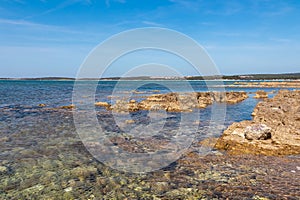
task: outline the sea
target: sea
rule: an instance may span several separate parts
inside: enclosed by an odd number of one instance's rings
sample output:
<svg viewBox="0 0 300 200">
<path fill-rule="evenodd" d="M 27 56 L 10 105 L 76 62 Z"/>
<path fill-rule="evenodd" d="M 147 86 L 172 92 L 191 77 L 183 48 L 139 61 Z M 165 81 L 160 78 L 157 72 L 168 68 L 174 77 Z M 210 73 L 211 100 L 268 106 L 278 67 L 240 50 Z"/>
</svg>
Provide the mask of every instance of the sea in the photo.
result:
<svg viewBox="0 0 300 200">
<path fill-rule="evenodd" d="M 258 102 L 263 100 L 253 98 L 257 90 L 263 90 L 268 92 L 271 99 L 281 88 L 262 88 L 234 86 L 235 80 L 218 81 L 148 80 L 131 81 L 127 80 L 118 81 L 72 80 L 0 80 L 0 199 L 264 199 L 300 199 L 300 156 L 289 156 L 279 157 L 244 155 L 233 156 L 217 150 L 212 147 L 204 150 L 199 147 L 199 142 L 209 137 L 218 138 L 227 127 L 234 122 L 252 119 L 251 114 Z M 173 92 L 238 91 L 246 91 L 250 97 L 238 104 L 218 104 L 194 111 L 198 115 L 184 114 L 191 117 L 185 123 L 179 124 L 183 114 L 173 113 L 152 114 L 147 111 L 140 111 L 133 113 L 127 113 L 127 117 L 122 118 L 122 114 L 114 114 L 104 108 L 95 107 L 96 116 L 103 130 L 114 134 L 114 145 L 122 144 L 126 151 L 131 145 L 141 150 L 155 148 L 165 136 L 175 137 L 172 132 L 182 126 L 187 134 L 194 137 L 193 141 L 182 154 L 171 162 L 151 170 L 145 167 L 145 171 L 135 172 L 120 169 L 116 164 L 107 163 L 99 157 L 105 157 L 105 152 L 100 153 L 97 157 L 87 148 L 76 128 L 74 117 L 74 110 L 59 108 L 73 104 L 74 87 L 77 86 L 95 89 L 88 97 L 83 90 L 82 102 L 91 97 L 96 102 L 101 101 L 112 103 L 125 98 L 141 101 L 149 95 Z M 141 127 L 145 127 L 144 132 L 154 132 L 164 119 L 163 130 L 160 136 L 155 135 L 155 141 L 129 143 L 124 135 L 130 132 L 130 137 L 134 137 L 133 126 L 137 124 Z M 221 122 L 211 117 L 214 109 L 225 109 L 224 116 Z M 128 162 L 134 165 L 134 160 L 128 160 Z M 127 119 L 133 119 L 136 124 L 132 123 Z M 291 90 L 296 88 L 287 88 Z"/>
</svg>

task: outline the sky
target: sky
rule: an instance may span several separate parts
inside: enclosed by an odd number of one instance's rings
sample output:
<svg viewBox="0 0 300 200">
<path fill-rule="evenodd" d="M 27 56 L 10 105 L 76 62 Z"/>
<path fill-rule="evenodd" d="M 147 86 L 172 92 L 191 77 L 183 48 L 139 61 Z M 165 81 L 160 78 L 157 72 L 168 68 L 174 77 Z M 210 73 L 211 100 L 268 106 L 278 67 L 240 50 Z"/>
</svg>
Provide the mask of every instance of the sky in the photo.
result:
<svg viewBox="0 0 300 200">
<path fill-rule="evenodd" d="M 92 50 L 98 45 L 115 34 L 131 29 L 147 27 L 157 27 L 171 29 L 182 33 L 198 42 L 207 52 L 215 63 L 221 74 L 280 73 L 300 72 L 300 0 L 294 0 L 156 0 L 64 0 L 0 0 L 0 77 L 43 77 L 47 76 L 70 77 L 75 77 L 82 63 Z M 191 66 L 174 55 L 163 52 L 143 51 L 130 54 L 127 58 L 121 58 L 111 65 L 103 76 L 121 76 L 137 65 L 151 63 L 159 63 L 173 67 L 183 75 L 198 75 Z M 138 75 L 165 75 L 155 69 L 149 69 Z"/>
</svg>

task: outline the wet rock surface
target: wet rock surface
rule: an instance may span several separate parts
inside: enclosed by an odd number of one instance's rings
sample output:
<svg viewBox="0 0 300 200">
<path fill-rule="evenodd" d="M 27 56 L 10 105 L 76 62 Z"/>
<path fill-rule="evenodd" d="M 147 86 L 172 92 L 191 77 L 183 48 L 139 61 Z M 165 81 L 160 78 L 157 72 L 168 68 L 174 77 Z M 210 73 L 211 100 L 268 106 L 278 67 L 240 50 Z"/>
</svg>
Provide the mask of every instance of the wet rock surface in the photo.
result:
<svg viewBox="0 0 300 200">
<path fill-rule="evenodd" d="M 258 103 L 253 112 L 253 121 L 245 121 L 234 123 L 226 130 L 224 132 L 222 136 L 218 141 L 216 147 L 219 149 L 223 149 L 235 154 L 245 153 L 271 155 L 281 155 L 300 154 L 300 90 L 295 91 L 281 90 L 273 99 L 266 99 L 263 101 Z"/>
<path fill-rule="evenodd" d="M 117 100 L 115 104 L 110 107 L 114 112 L 134 112 L 140 110 L 164 110 L 168 112 L 192 112 L 194 109 L 205 108 L 215 102 L 218 103 L 224 103 L 233 104 L 238 103 L 248 98 L 247 92 L 194 92 L 192 93 L 176 93 L 158 94 L 150 95 L 140 102 L 133 100 L 128 101 L 124 100 Z"/>
<path fill-rule="evenodd" d="M 264 140 L 271 139 L 271 128 L 264 124 L 254 124 L 256 125 L 251 125 L 246 127 L 244 131 L 244 135 L 246 139 L 251 140 Z"/>
<path fill-rule="evenodd" d="M 254 97 L 255 98 L 259 99 L 262 98 L 268 98 L 268 93 L 262 90 L 258 90 L 260 91 L 257 91 Z"/>
<path fill-rule="evenodd" d="M 108 107 L 108 109 L 111 105 L 109 103 L 105 102 L 97 102 L 96 101 L 95 106 L 106 107 Z"/>
</svg>

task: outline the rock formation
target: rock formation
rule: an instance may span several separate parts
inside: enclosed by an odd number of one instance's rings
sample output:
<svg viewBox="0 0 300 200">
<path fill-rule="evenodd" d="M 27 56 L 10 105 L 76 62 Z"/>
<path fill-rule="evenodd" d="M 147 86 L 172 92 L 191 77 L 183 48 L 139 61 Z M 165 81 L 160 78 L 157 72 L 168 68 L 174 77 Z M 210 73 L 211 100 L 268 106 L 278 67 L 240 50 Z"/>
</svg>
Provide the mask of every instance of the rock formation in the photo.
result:
<svg viewBox="0 0 300 200">
<path fill-rule="evenodd" d="M 236 154 L 248 153 L 251 154 L 278 155 L 300 154 L 300 90 L 295 91 L 281 90 L 273 99 L 265 99 L 256 106 L 253 113 L 253 121 L 245 121 L 234 123 L 225 130 L 223 134 L 216 144 L 216 148 L 223 150 L 227 150 L 229 153 Z"/>
<path fill-rule="evenodd" d="M 259 90 L 255 93 L 257 94 L 253 97 L 258 99 L 263 98 L 268 98 L 268 93 L 264 91 L 260 90 Z"/>
<path fill-rule="evenodd" d="M 62 106 L 58 108 L 60 109 L 75 109 L 75 105 L 71 104 L 72 105 Z"/>
<path fill-rule="evenodd" d="M 177 93 L 157 94 L 151 95 L 147 97 L 139 103 L 134 100 L 127 101 L 123 100 L 117 100 L 115 104 L 108 108 L 116 112 L 132 112 L 140 110 L 164 110 L 168 112 L 190 112 L 196 108 L 205 108 L 209 105 L 213 104 L 214 102 L 221 103 L 227 103 L 232 104 L 240 102 L 248 98 L 247 92 L 194 92 L 192 93 Z"/>
<path fill-rule="evenodd" d="M 106 107 L 110 107 L 111 105 L 109 103 L 105 102 L 97 102 L 96 101 L 95 106 Z"/>
<path fill-rule="evenodd" d="M 269 88 L 275 88 L 273 87 L 282 88 L 300 88 L 300 80 L 295 80 L 291 81 L 269 81 L 263 82 L 259 81 L 243 82 L 236 82 L 232 85 L 227 85 L 227 87 L 252 87 Z"/>
</svg>

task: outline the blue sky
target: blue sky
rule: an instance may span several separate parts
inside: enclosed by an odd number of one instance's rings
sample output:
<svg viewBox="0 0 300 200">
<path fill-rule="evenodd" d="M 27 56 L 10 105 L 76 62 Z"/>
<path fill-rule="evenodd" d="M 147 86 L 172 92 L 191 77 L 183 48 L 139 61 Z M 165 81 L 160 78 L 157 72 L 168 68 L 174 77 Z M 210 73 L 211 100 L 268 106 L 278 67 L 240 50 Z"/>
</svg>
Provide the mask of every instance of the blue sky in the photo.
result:
<svg viewBox="0 0 300 200">
<path fill-rule="evenodd" d="M 134 28 L 151 27 L 160 27 L 172 29 L 183 33 L 194 39 L 205 48 L 215 62 L 222 74 L 269 73 L 300 72 L 300 0 L 294 0 L 156 0 L 65 0 L 60 1 L 54 0 L 0 0 L 0 77 L 24 77 L 61 76 L 74 77 L 84 59 L 93 48 L 107 38 L 122 31 Z M 131 67 L 137 63 L 158 62 L 162 59 L 169 60 L 165 62 L 173 66 L 185 75 L 193 75 L 194 71 L 176 58 L 164 54 L 152 53 L 147 58 L 147 52 L 143 52 L 143 56 L 137 55 L 121 60 L 110 68 L 107 72 L 106 76 L 119 76 Z M 141 60 L 136 62 L 137 57 Z"/>
</svg>

